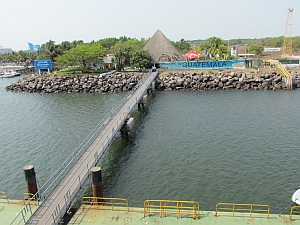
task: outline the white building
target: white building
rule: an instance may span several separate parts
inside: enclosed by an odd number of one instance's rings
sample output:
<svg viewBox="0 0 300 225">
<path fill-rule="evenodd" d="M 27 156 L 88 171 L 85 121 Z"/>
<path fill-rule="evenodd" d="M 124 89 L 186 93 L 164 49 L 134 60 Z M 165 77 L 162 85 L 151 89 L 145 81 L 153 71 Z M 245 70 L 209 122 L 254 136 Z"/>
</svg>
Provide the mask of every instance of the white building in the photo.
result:
<svg viewBox="0 0 300 225">
<path fill-rule="evenodd" d="M 10 48 L 4 47 L 5 46 L 0 46 L 0 54 L 11 53 L 14 51 Z"/>
</svg>

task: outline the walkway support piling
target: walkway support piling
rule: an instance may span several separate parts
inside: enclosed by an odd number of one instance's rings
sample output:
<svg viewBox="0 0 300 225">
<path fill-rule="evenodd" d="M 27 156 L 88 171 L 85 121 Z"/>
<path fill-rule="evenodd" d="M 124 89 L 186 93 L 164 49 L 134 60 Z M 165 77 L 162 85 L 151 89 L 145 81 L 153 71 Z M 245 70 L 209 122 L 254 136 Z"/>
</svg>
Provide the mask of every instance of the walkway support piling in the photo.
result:
<svg viewBox="0 0 300 225">
<path fill-rule="evenodd" d="M 123 126 L 121 127 L 120 132 L 125 135 L 126 138 L 128 138 L 128 133 L 131 132 L 132 129 L 134 124 L 134 118 L 130 117 L 132 118 L 128 118 L 125 122 Z"/>
<path fill-rule="evenodd" d="M 94 167 L 91 169 L 92 185 L 92 191 L 93 197 L 103 197 L 103 192 L 102 177 L 101 168 L 99 167 Z M 97 199 L 97 201 L 99 200 L 101 199 Z"/>
<path fill-rule="evenodd" d="M 36 176 L 35 172 L 34 167 L 33 165 L 27 165 L 22 169 L 24 169 L 26 184 L 26 188 L 28 193 L 30 193 L 34 195 L 38 192 L 37 182 L 36 180 Z M 29 198 L 33 196 L 28 196 Z"/>
<path fill-rule="evenodd" d="M 141 99 L 138 104 L 138 108 L 141 109 L 141 107 L 143 111 L 144 110 L 144 106 L 147 100 L 147 95 L 144 95 Z"/>
</svg>

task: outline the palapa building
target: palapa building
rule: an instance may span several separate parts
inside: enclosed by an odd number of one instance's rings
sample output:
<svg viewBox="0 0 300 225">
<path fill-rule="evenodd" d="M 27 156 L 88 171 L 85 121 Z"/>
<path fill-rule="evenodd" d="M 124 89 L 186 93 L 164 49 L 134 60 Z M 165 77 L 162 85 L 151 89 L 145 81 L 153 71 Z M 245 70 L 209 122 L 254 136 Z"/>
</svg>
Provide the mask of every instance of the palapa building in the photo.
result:
<svg viewBox="0 0 300 225">
<path fill-rule="evenodd" d="M 152 59 L 152 63 L 164 62 L 169 61 L 182 61 L 184 60 L 182 55 L 166 37 L 160 30 L 157 30 L 153 36 L 150 39 L 143 49 L 149 51 Z"/>
</svg>

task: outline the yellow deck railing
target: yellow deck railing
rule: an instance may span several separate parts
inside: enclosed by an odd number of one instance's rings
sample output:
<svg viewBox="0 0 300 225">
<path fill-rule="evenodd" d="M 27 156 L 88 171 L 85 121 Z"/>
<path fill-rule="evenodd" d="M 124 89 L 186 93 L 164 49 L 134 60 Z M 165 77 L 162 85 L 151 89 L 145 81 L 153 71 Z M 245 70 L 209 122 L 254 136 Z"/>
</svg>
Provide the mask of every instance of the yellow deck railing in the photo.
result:
<svg viewBox="0 0 300 225">
<path fill-rule="evenodd" d="M 291 217 L 294 215 L 300 215 L 300 206 L 293 206 L 292 208 L 291 206 L 290 213 L 290 220 L 295 220 Z"/>
<path fill-rule="evenodd" d="M 215 216 L 220 216 L 220 213 L 226 214 L 231 213 L 233 218 L 235 213 L 236 212 L 242 213 L 241 212 L 249 213 L 251 218 L 253 213 L 259 213 L 267 216 L 267 218 L 269 218 L 270 212 L 270 206 L 265 204 L 242 204 L 224 203 L 219 203 L 216 205 L 216 209 Z"/>
<path fill-rule="evenodd" d="M 99 208 L 99 206 L 106 206 L 110 208 L 110 206 L 112 210 L 118 210 L 126 208 L 127 211 L 129 211 L 128 202 L 128 200 L 123 198 L 113 198 L 95 197 L 83 197 L 82 199 L 82 203 L 83 205 L 96 206 L 98 210 Z"/>
<path fill-rule="evenodd" d="M 32 204 L 36 203 L 35 202 L 35 198 L 33 198 L 34 196 L 34 194 L 30 193 L 23 193 L 22 195 L 22 199 L 24 204 L 25 205 L 28 201 L 30 205 L 32 200 Z M 28 196 L 27 198 L 25 197 Z"/>
<path fill-rule="evenodd" d="M 195 219 L 199 219 L 200 217 L 200 206 L 198 202 L 190 201 L 165 200 L 146 200 L 144 203 L 144 216 L 149 216 L 155 214 L 159 214 L 160 216 L 161 217 L 169 215 L 176 215 L 178 219 L 184 215 L 189 216 Z"/>
<path fill-rule="evenodd" d="M 6 199 L 7 203 L 9 203 L 8 196 L 6 192 L 0 192 L 0 201 L 2 199 Z"/>
</svg>

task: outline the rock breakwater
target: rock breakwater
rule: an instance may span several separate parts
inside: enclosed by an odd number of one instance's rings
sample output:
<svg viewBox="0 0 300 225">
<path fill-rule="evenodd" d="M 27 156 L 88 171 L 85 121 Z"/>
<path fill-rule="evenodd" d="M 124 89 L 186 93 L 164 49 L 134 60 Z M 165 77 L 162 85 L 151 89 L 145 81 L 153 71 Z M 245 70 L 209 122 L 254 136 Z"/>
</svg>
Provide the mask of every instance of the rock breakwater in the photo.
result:
<svg viewBox="0 0 300 225">
<path fill-rule="evenodd" d="M 270 90 L 287 89 L 285 82 L 285 78 L 275 72 L 271 73 L 261 73 L 263 74 L 240 72 L 229 71 L 227 72 L 218 72 L 209 74 L 205 74 L 202 72 L 179 72 L 161 75 L 156 79 L 156 84 L 155 86 L 157 90 L 214 90 L 223 89 L 227 90 L 231 89 L 246 90 Z M 18 92 L 41 93 L 62 93 L 60 92 L 71 93 L 79 92 L 88 93 L 114 93 L 131 90 L 145 74 L 129 73 L 118 73 L 112 74 L 103 77 L 96 75 L 59 76 L 35 76 L 37 77 L 25 76 L 14 83 L 6 87 L 6 91 Z M 297 75 L 293 75 L 293 88 L 300 88 L 300 77 Z"/>
<path fill-rule="evenodd" d="M 41 93 L 74 93 L 78 92 L 89 93 L 114 93 L 131 90 L 138 82 L 144 74 L 112 74 L 104 77 L 97 75 L 56 76 L 26 76 L 20 79 L 14 83 L 6 87 L 6 91 L 18 92 Z"/>
<path fill-rule="evenodd" d="M 214 74 L 192 73 L 187 73 L 184 72 L 180 73 L 169 74 L 157 80 L 157 89 L 176 90 L 213 90 L 222 89 L 229 90 L 227 89 L 250 90 L 268 90 L 287 89 L 285 78 L 275 72 L 271 73 L 264 73 L 260 74 L 256 73 L 247 73 L 243 72 L 239 73 L 235 72 L 219 72 Z M 294 76 L 293 79 L 294 84 L 293 87 L 294 88 L 300 87 L 300 81 L 298 76 Z"/>
</svg>

